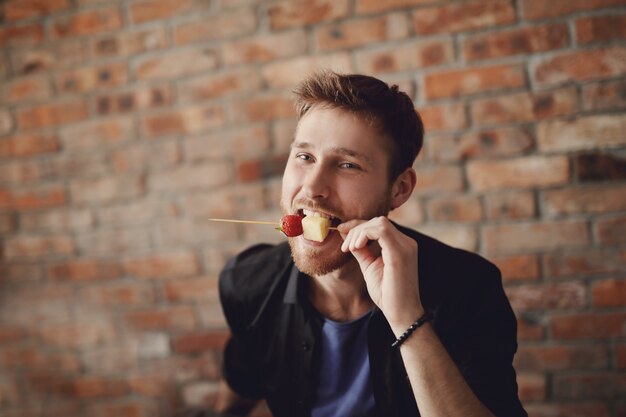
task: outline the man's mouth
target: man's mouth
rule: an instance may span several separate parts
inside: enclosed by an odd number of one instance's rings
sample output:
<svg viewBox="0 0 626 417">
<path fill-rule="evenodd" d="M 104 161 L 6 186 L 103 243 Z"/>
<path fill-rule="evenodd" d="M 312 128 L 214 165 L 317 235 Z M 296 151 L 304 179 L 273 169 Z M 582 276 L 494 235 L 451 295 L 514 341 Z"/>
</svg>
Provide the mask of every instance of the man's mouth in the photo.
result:
<svg viewBox="0 0 626 417">
<path fill-rule="evenodd" d="M 298 209 L 297 212 L 301 217 L 311 216 L 313 217 L 317 216 L 318 217 L 323 217 L 329 219 L 332 227 L 336 227 L 343 222 L 341 219 L 330 214 L 325 212 L 312 210 L 313 209 Z"/>
</svg>

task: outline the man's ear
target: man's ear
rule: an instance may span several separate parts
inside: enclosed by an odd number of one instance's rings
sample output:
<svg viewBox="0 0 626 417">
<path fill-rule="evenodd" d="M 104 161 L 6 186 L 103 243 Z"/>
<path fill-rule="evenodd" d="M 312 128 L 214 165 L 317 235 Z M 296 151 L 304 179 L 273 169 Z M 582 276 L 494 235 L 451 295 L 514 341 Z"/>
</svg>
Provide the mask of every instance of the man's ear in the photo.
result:
<svg viewBox="0 0 626 417">
<path fill-rule="evenodd" d="M 416 184 L 416 171 L 411 167 L 409 167 L 399 175 L 393 183 L 391 189 L 391 208 L 392 210 L 399 207 L 407 201 L 411 195 Z"/>
</svg>

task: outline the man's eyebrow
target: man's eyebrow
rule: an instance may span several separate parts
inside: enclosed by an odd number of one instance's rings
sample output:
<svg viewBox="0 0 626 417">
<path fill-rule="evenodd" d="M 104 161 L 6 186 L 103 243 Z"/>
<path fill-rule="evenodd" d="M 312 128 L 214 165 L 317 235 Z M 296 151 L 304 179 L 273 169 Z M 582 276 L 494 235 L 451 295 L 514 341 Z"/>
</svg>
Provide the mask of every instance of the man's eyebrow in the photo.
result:
<svg viewBox="0 0 626 417">
<path fill-rule="evenodd" d="M 365 162 L 371 165 L 374 163 L 370 158 L 363 154 L 348 148 L 342 147 L 331 147 L 330 150 L 332 152 L 341 155 L 349 156 Z M 314 146 L 308 142 L 294 141 L 291 145 L 291 149 L 300 149 L 305 150 L 310 149 Z"/>
</svg>

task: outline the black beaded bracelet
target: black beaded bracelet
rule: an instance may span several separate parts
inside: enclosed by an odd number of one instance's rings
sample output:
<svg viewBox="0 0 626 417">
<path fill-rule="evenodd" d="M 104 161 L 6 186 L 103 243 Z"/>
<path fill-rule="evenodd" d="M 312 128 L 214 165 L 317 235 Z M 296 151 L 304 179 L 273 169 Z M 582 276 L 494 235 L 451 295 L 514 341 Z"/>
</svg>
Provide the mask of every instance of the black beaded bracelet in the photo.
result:
<svg viewBox="0 0 626 417">
<path fill-rule="evenodd" d="M 410 325 L 408 329 L 393 342 L 391 346 L 394 348 L 400 346 L 414 331 L 420 327 L 425 323 L 431 321 L 433 318 L 431 314 L 426 312 L 412 324 Z"/>
</svg>

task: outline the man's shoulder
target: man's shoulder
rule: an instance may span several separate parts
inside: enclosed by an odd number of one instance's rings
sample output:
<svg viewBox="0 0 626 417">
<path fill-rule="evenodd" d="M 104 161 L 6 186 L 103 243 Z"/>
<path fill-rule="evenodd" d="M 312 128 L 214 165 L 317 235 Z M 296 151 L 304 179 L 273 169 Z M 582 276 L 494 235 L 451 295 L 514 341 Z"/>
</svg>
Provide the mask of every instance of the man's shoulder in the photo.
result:
<svg viewBox="0 0 626 417">
<path fill-rule="evenodd" d="M 270 281 L 274 281 L 277 276 L 283 274 L 286 268 L 292 265 L 291 251 L 288 245 L 286 242 L 274 245 L 270 244 L 256 244 L 244 250 L 230 259 L 224 267 L 220 276 L 220 281 L 223 286 L 226 281 L 232 281 L 230 285 L 237 285 L 243 282 L 245 287 L 250 288 L 264 286 Z"/>
<path fill-rule="evenodd" d="M 465 281 L 472 281 L 472 277 L 484 280 L 489 278 L 496 281 L 500 281 L 500 271 L 493 263 L 477 253 L 451 246 L 425 234 L 403 226 L 398 225 L 399 230 L 416 240 L 418 244 L 418 248 L 420 267 L 420 273 L 422 272 L 438 276 L 439 278 L 450 279 L 461 278 Z"/>
</svg>

